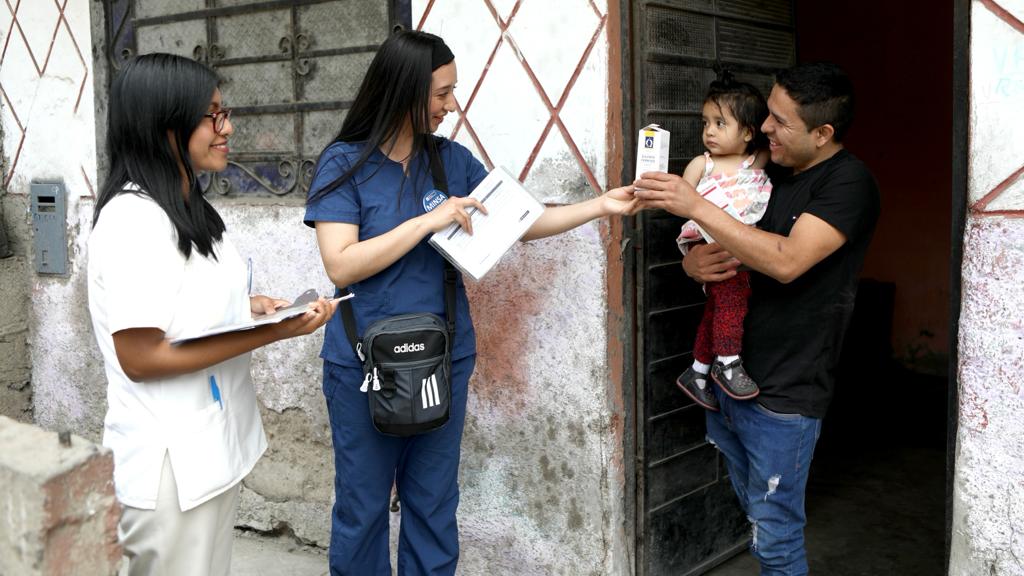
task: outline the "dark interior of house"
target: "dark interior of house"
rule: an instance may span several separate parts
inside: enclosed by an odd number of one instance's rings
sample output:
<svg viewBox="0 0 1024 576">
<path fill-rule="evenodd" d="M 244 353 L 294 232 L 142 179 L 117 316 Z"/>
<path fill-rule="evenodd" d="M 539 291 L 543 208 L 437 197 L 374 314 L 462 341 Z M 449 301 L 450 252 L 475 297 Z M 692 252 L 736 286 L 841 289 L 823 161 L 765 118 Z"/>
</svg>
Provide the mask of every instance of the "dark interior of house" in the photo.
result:
<svg viewBox="0 0 1024 576">
<path fill-rule="evenodd" d="M 946 547 L 946 460 L 948 371 L 950 318 L 952 95 L 953 5 L 937 3 L 922 11 L 912 3 L 842 0 L 828 2 L 796 1 L 797 61 L 831 60 L 845 68 L 856 86 L 856 119 L 844 145 L 870 166 L 882 192 L 882 212 L 862 274 L 854 316 L 845 340 L 835 397 L 823 425 L 808 484 L 806 543 L 811 574 L 924 576 L 943 573 Z M 708 572 L 715 576 L 757 574 L 757 562 L 745 552 Z"/>
</svg>

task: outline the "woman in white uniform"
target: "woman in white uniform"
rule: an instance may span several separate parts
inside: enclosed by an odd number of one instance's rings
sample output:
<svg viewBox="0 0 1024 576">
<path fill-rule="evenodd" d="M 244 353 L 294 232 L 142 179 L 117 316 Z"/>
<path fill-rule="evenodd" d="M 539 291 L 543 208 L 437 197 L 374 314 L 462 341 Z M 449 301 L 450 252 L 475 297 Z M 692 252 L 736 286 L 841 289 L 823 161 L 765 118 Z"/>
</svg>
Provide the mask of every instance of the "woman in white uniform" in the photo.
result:
<svg viewBox="0 0 1024 576">
<path fill-rule="evenodd" d="M 114 451 L 116 493 L 124 508 L 119 530 L 132 575 L 228 575 L 240 483 L 267 447 L 250 373 L 250 351 L 268 343 L 313 332 L 332 315 L 337 304 L 320 299 L 303 315 L 276 324 L 170 345 L 172 338 L 234 323 L 274 310 L 288 302 L 248 293 L 247 270 L 230 239 L 220 216 L 201 194 L 196 173 L 221 171 L 227 166 L 228 140 L 233 131 L 229 109 L 224 108 L 215 73 L 197 62 L 166 54 L 151 54 L 128 61 L 113 84 L 110 98 L 107 144 L 111 169 L 96 205 L 88 259 L 89 304 L 94 330 L 105 361 L 108 389 L 103 443 Z"/>
</svg>

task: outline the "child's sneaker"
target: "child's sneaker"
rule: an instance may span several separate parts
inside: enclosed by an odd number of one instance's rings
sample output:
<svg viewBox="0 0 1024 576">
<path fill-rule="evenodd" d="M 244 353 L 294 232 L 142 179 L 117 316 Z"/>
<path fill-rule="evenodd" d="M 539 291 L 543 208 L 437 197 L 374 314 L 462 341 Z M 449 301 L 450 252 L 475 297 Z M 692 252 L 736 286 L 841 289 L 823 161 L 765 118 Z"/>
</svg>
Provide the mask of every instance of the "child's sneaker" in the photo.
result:
<svg viewBox="0 0 1024 576">
<path fill-rule="evenodd" d="M 723 365 L 720 361 L 716 360 L 712 365 L 710 372 L 711 377 L 727 395 L 737 400 L 746 400 L 756 397 L 759 393 L 759 389 L 754 381 L 746 372 L 742 365 L 741 359 L 737 358 L 728 364 Z M 726 377 L 726 370 L 731 371 L 731 376 Z"/>
<path fill-rule="evenodd" d="M 708 382 L 708 375 L 699 373 L 691 366 L 678 377 L 675 384 L 696 403 L 706 409 L 713 411 L 719 411 L 718 402 Z M 697 382 L 698 379 L 702 379 L 706 382 L 702 389 Z"/>
</svg>

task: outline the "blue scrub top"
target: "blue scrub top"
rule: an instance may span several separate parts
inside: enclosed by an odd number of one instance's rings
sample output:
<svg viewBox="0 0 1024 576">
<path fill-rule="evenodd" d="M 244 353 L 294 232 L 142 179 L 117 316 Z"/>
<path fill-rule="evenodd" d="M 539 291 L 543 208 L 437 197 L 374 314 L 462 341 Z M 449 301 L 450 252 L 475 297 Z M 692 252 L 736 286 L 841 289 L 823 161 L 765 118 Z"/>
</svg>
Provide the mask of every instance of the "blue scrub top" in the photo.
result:
<svg viewBox="0 0 1024 576">
<path fill-rule="evenodd" d="M 307 206 L 304 223 L 313 227 L 317 221 L 351 223 L 359 226 L 359 242 L 386 233 L 409 219 L 419 216 L 443 202 L 445 197 L 434 189 L 427 152 L 410 161 L 409 176 L 404 174 L 401 166 L 376 149 L 360 169 L 343 184 Z M 445 318 L 444 291 L 444 258 L 428 243 L 429 233 L 419 244 L 393 264 L 369 278 L 349 286 L 359 335 L 363 335 L 367 327 L 378 320 L 399 314 L 429 312 Z M 464 146 L 438 137 L 440 156 L 446 171 L 449 195 L 461 197 L 469 194 L 487 175 L 486 169 Z M 338 142 L 328 147 L 320 157 L 310 190 L 318 190 L 345 173 L 358 158 L 365 143 Z M 453 345 L 453 361 L 475 353 L 475 335 L 462 277 L 459 273 L 456 285 L 456 335 Z M 328 321 L 321 357 L 333 363 L 345 366 L 361 366 L 345 333 L 340 310 Z"/>
</svg>

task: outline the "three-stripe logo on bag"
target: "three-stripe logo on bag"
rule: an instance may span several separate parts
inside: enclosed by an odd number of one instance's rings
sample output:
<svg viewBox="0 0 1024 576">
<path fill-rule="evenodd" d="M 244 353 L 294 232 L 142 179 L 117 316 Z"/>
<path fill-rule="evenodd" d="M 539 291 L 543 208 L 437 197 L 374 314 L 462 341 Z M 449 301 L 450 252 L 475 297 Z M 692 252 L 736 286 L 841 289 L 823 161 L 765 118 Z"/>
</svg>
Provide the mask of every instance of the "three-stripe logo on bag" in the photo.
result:
<svg viewBox="0 0 1024 576">
<path fill-rule="evenodd" d="M 431 408 L 440 404 L 440 400 L 437 385 L 436 374 L 432 374 L 431 376 L 422 380 L 420 396 L 421 394 L 421 403 L 423 409 Z"/>
</svg>

